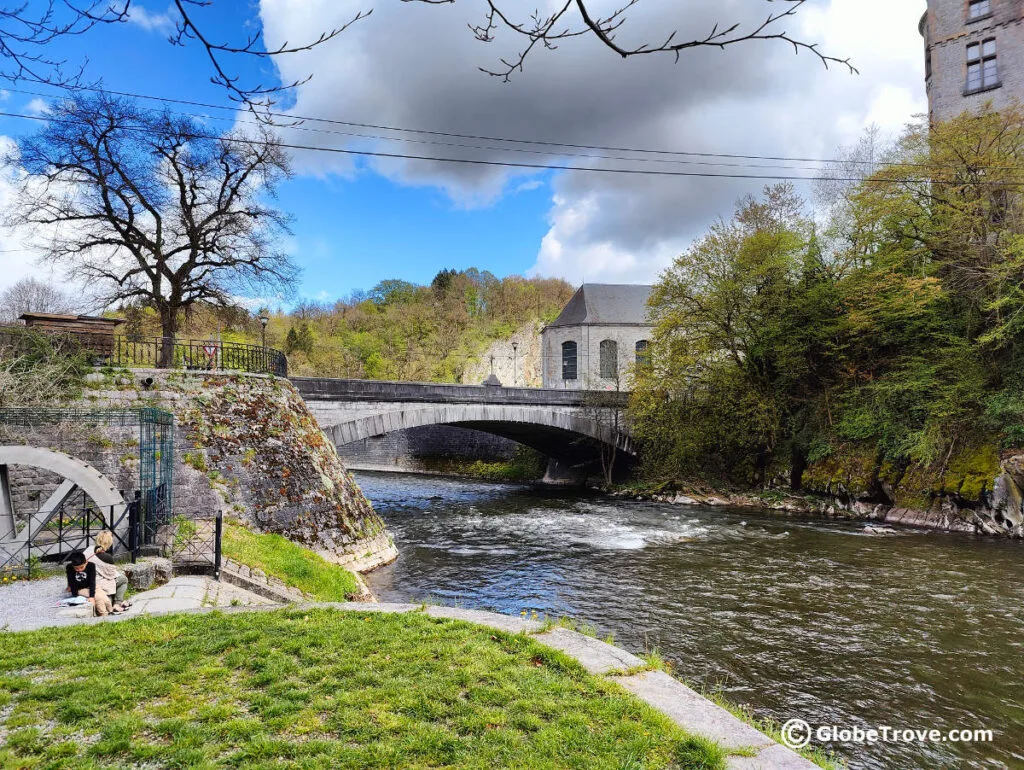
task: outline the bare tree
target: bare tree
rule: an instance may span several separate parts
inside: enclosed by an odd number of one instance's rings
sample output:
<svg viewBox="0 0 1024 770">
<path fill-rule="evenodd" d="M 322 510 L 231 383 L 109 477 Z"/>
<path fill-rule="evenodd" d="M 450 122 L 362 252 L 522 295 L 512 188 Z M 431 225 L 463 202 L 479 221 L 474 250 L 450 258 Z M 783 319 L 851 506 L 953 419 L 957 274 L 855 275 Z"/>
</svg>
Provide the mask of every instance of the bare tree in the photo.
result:
<svg viewBox="0 0 1024 770">
<path fill-rule="evenodd" d="M 234 304 L 238 296 L 290 290 L 298 272 L 279 246 L 280 236 L 287 232 L 287 217 L 264 201 L 288 173 L 286 154 L 264 127 L 256 136 L 211 136 L 186 116 L 141 110 L 130 101 L 110 96 L 78 96 L 57 106 L 40 132 L 19 142 L 17 159 L 26 173 L 5 222 L 9 226 L 28 225 L 45 260 L 65 268 L 71 277 L 93 288 L 103 304 L 144 302 L 157 309 L 164 339 L 175 338 L 185 310 L 200 302 L 221 306 Z M 164 356 L 169 357 L 171 346 L 164 345 Z"/>
<path fill-rule="evenodd" d="M 782 25 L 793 20 L 807 0 L 762 0 L 771 4 L 765 20 L 749 25 L 726 19 L 694 34 L 683 34 L 675 28 L 657 40 L 619 41 L 630 12 L 638 10 L 642 0 L 627 0 L 606 15 L 592 11 L 592 0 L 561 0 L 550 14 L 536 10 L 521 16 L 514 0 L 482 0 L 486 8 L 482 23 L 470 26 L 471 33 L 481 42 L 490 43 L 501 29 L 526 39 L 516 56 L 499 60 L 500 66 L 482 70 L 507 82 L 517 70 L 521 72 L 530 53 L 539 47 L 553 49 L 566 40 L 587 36 L 597 37 L 601 44 L 623 58 L 665 53 L 678 60 L 684 51 L 701 47 L 722 48 L 752 41 L 777 41 L 809 54 L 825 65 L 838 64 L 856 73 L 850 61 L 824 54 L 817 45 L 790 34 Z M 16 81 L 21 79 L 64 86 L 83 86 L 84 63 L 68 72 L 66 64 L 45 54 L 43 48 L 62 36 L 84 34 L 98 25 L 117 24 L 130 20 L 133 0 L 43 0 L 0 9 L 0 58 L 10 63 L 0 76 Z M 274 49 L 265 48 L 260 30 L 234 42 L 220 42 L 205 29 L 200 17 L 202 9 L 212 6 L 216 0 L 172 0 L 170 10 L 176 27 L 168 42 L 175 45 L 197 45 L 205 51 L 213 73 L 211 80 L 225 89 L 232 100 L 246 105 L 260 120 L 273 121 L 270 111 L 280 94 L 307 81 L 311 76 L 288 83 L 273 85 L 243 83 L 230 62 L 248 58 L 269 59 L 314 49 L 338 37 L 353 24 L 370 16 L 372 9 L 359 11 L 339 27 L 326 28 L 313 39 L 296 43 L 286 42 Z M 402 0 L 433 5 L 455 4 L 456 0 Z M 685 19 L 685 7 L 678 14 Z"/>
<path fill-rule="evenodd" d="M 30 277 L 22 279 L 0 293 L 0 322 L 7 322 L 15 320 L 25 313 L 77 313 L 85 311 L 85 305 L 51 284 Z"/>
</svg>

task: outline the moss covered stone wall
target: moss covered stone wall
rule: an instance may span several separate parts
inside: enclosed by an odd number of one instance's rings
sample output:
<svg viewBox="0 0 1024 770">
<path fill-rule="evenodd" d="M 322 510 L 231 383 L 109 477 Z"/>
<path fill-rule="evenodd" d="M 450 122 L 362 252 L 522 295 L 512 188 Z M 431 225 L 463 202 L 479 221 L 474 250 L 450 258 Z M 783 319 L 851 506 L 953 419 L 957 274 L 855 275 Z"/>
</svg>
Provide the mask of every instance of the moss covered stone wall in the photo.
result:
<svg viewBox="0 0 1024 770">
<path fill-rule="evenodd" d="M 188 515 L 212 515 L 216 506 L 259 531 L 281 534 L 350 569 L 365 571 L 395 559 L 398 555 L 384 525 L 289 381 L 269 376 L 152 370 L 107 371 L 91 380 L 82 398 L 93 406 L 157 406 L 173 412 L 176 418 L 175 511 Z M 142 386 L 145 378 L 152 378 L 152 385 Z"/>
<path fill-rule="evenodd" d="M 946 456 L 928 464 L 915 463 L 899 466 L 879 461 L 870 447 L 849 445 L 810 466 L 802 479 L 806 491 L 829 497 L 843 510 L 892 522 L 957 530 L 1024 537 L 1024 514 L 1021 491 L 1024 487 L 1024 452 L 1013 450 L 1001 452 L 994 443 L 979 442 L 954 447 Z"/>
</svg>

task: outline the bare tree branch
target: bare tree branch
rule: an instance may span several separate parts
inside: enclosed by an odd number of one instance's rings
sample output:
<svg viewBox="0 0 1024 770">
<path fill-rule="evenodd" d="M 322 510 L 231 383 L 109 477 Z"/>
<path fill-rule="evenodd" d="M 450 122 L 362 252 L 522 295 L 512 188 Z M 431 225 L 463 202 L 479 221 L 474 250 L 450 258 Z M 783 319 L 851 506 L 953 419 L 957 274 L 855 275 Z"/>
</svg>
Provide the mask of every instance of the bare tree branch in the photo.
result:
<svg viewBox="0 0 1024 770">
<path fill-rule="evenodd" d="M 605 16 L 592 14 L 587 0 L 562 0 L 549 15 L 535 9 L 524 20 L 517 20 L 508 9 L 514 0 L 483 0 L 486 8 L 483 22 L 468 27 L 477 40 L 490 44 L 501 29 L 526 39 L 515 57 L 498 59 L 501 66 L 481 71 L 505 81 L 524 68 L 525 61 L 537 47 L 555 50 L 562 41 L 594 35 L 603 45 L 623 58 L 654 54 L 670 54 L 678 61 L 683 51 L 702 47 L 723 48 L 755 40 L 778 41 L 791 45 L 797 54 L 805 50 L 827 67 L 835 63 L 856 72 L 850 60 L 830 56 L 820 51 L 818 45 L 791 35 L 780 25 L 794 18 L 807 0 L 763 0 L 774 7 L 763 22 L 745 29 L 740 23 L 716 24 L 708 31 L 681 42 L 676 29 L 662 39 L 627 45 L 618 40 L 629 13 L 638 9 L 642 0 L 623 0 L 624 4 Z M 13 81 L 24 80 L 73 87 L 82 85 L 87 61 L 68 73 L 65 62 L 48 57 L 42 49 L 63 36 L 82 35 L 97 26 L 130 21 L 132 0 L 48 0 L 37 4 L 0 8 L 0 58 L 8 63 L 7 69 L 0 69 L 0 77 Z M 168 41 L 175 46 L 197 45 L 204 50 L 213 70 L 211 82 L 224 88 L 232 101 L 244 105 L 261 122 L 273 124 L 272 108 L 281 95 L 309 81 L 312 76 L 274 85 L 244 83 L 230 65 L 234 56 L 268 59 L 312 50 L 337 38 L 352 25 L 369 17 L 373 10 L 360 10 L 343 25 L 323 30 L 315 39 L 297 43 L 286 41 L 274 49 L 265 48 L 261 32 L 253 33 L 240 42 L 216 41 L 203 29 L 199 11 L 212 5 L 215 0 L 171 0 L 176 29 Z M 401 0 L 432 5 L 454 4 L 456 0 Z"/>
<path fill-rule="evenodd" d="M 745 31 L 738 22 L 727 25 L 715 24 L 710 31 L 679 43 L 679 30 L 674 30 L 659 42 L 643 42 L 630 46 L 618 43 L 617 34 L 626 21 L 627 13 L 639 5 L 642 0 L 626 0 L 625 4 L 603 17 L 592 14 L 587 5 L 587 0 L 566 0 L 551 15 L 543 16 L 539 10 L 534 10 L 527 21 L 516 22 L 502 8 L 499 0 L 484 0 L 487 6 L 484 23 L 469 27 L 477 39 L 483 42 L 492 42 L 498 29 L 503 28 L 525 38 L 526 44 L 513 59 L 500 58 L 501 68 L 481 70 L 507 83 L 515 72 L 522 72 L 526 58 L 539 45 L 553 50 L 560 41 L 592 34 L 605 46 L 624 58 L 653 54 L 672 54 L 677 62 L 682 52 L 692 48 L 707 47 L 723 48 L 741 43 L 757 40 L 780 41 L 791 45 L 796 53 L 807 51 L 828 67 L 835 64 L 845 67 L 852 73 L 858 72 L 849 60 L 822 54 L 817 44 L 804 41 L 779 28 L 780 23 L 797 15 L 806 0 L 764 0 L 782 7 L 769 13 L 764 21 Z M 401 0 L 432 5 L 454 4 L 456 0 Z"/>
</svg>

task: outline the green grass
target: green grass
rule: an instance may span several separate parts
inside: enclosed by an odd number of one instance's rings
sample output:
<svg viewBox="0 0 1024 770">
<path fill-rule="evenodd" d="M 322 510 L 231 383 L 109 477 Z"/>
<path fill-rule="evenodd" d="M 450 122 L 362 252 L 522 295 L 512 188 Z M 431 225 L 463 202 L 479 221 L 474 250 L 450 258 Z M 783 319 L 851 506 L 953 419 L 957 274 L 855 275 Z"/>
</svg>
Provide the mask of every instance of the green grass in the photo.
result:
<svg viewBox="0 0 1024 770">
<path fill-rule="evenodd" d="M 587 674 L 578 663 L 523 636 L 415 613 L 397 615 L 320 610 L 172 616 L 0 635 L 0 767 L 91 769 L 100 767 L 391 768 L 676 768 L 680 770 L 722 770 L 725 756 L 718 746 L 683 733 L 665 717 L 610 683 Z"/>
<path fill-rule="evenodd" d="M 332 564 L 317 554 L 279 535 L 259 534 L 237 524 L 225 522 L 223 530 L 223 552 L 226 557 L 259 569 L 321 601 L 345 601 L 348 596 L 361 593 L 355 576 L 340 566 Z"/>
</svg>

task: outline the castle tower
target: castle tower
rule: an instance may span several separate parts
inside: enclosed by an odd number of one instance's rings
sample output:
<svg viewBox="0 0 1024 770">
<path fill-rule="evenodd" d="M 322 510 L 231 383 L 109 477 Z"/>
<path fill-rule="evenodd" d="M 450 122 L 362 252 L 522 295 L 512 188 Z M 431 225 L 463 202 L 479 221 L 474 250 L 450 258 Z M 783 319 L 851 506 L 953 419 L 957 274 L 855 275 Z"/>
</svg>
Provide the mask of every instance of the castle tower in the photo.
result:
<svg viewBox="0 0 1024 770">
<path fill-rule="evenodd" d="M 928 0 L 928 9 L 922 18 L 919 28 L 925 41 L 926 59 L 926 81 L 930 118 L 934 123 L 948 120 L 966 111 L 976 111 L 990 100 L 997 110 L 1015 101 L 1024 103 L 1024 0 Z"/>
</svg>

